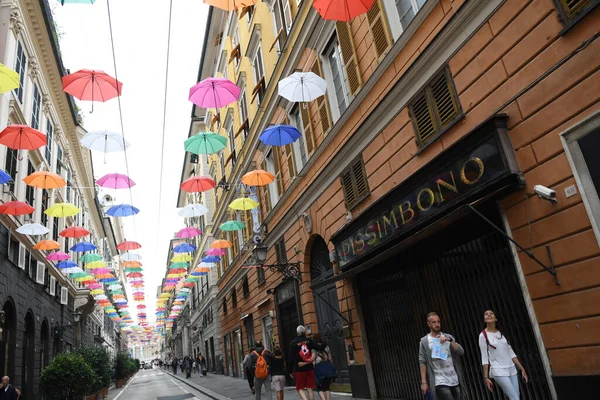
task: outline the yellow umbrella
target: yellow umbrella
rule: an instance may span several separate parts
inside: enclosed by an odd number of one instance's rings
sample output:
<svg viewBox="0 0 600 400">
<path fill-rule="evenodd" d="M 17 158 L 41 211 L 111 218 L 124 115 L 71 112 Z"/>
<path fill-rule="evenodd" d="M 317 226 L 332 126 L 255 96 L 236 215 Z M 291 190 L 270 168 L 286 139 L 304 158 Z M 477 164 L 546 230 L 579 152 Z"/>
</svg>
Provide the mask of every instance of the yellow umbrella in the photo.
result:
<svg viewBox="0 0 600 400">
<path fill-rule="evenodd" d="M 249 186 L 263 186 L 272 183 L 275 179 L 274 175 L 266 171 L 258 169 L 260 170 L 251 171 L 245 174 L 242 178 L 242 183 L 243 183 Z"/>
<path fill-rule="evenodd" d="M 191 261 L 192 259 L 192 257 L 188 254 L 181 254 L 174 256 L 170 261 L 174 263 L 177 262 L 184 262 Z"/>
<path fill-rule="evenodd" d="M 9 91 L 17 88 L 20 86 L 20 82 L 18 73 L 4 65 L 0 63 L 0 93 L 5 93 Z"/>
<path fill-rule="evenodd" d="M 85 268 L 88 269 L 92 269 L 103 268 L 107 266 L 107 263 L 102 261 L 92 261 L 94 262 L 89 262 L 85 264 Z"/>
<path fill-rule="evenodd" d="M 229 208 L 236 210 L 244 211 L 253 209 L 257 208 L 259 204 L 255 201 L 249 198 L 243 197 L 234 200 L 229 204 Z"/>
<path fill-rule="evenodd" d="M 37 171 L 24 178 L 23 180 L 27 185 L 39 188 L 46 189 L 51 189 L 63 187 L 67 185 L 66 181 L 59 175 L 51 172 L 45 171 Z"/>
<path fill-rule="evenodd" d="M 73 216 L 79 213 L 81 210 L 74 205 L 70 203 L 56 203 L 43 212 L 49 216 L 58 217 L 66 217 Z"/>
</svg>

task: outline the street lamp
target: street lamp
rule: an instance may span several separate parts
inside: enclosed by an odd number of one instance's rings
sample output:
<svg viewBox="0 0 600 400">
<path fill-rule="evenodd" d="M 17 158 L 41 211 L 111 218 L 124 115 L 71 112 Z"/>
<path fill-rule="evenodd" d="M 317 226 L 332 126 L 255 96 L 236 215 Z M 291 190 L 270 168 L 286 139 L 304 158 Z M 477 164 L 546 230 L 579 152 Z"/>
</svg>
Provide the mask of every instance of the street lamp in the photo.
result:
<svg viewBox="0 0 600 400">
<path fill-rule="evenodd" d="M 267 268 L 273 272 L 280 272 L 286 280 L 295 279 L 301 281 L 300 263 L 296 262 L 288 263 L 264 264 L 267 258 L 268 248 L 261 243 L 255 245 L 250 256 L 244 264 L 246 266 L 252 266 L 262 268 Z"/>
</svg>

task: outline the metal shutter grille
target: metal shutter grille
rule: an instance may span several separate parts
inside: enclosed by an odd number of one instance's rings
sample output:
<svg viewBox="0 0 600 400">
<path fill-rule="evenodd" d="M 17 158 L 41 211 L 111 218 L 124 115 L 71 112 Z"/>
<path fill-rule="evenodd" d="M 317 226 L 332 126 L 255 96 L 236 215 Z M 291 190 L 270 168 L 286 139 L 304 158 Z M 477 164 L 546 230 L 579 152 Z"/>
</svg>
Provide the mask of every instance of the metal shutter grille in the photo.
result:
<svg viewBox="0 0 600 400">
<path fill-rule="evenodd" d="M 446 75 L 442 74 L 433 84 L 431 89 L 433 98 L 439 118 L 440 126 L 442 127 L 453 120 L 458 114 L 458 109 L 456 106 L 452 93 L 449 80 L 446 79 Z"/>
<path fill-rule="evenodd" d="M 300 107 L 302 123 L 304 129 L 305 143 L 306 141 L 307 151 L 309 155 L 313 152 L 315 147 L 314 138 L 312 127 L 312 121 L 311 121 L 309 109 L 307 104 L 301 104 Z"/>
<path fill-rule="evenodd" d="M 425 141 L 437 131 L 432 118 L 432 114 L 429 109 L 425 92 L 423 92 L 413 103 L 411 106 L 411 111 L 415 123 L 417 134 L 421 143 Z"/>
<path fill-rule="evenodd" d="M 318 108 L 319 117 L 324 136 L 326 135 L 331 127 L 331 119 L 328 102 L 326 100 L 326 95 L 317 98 L 316 100 Z M 317 57 L 310 71 L 321 77 L 323 77 L 322 71 L 320 63 L 319 58 Z"/>
<path fill-rule="evenodd" d="M 345 66 L 346 75 L 350 92 L 353 95 L 359 90 L 362 85 L 362 81 L 359 69 L 358 68 L 357 59 L 351 31 L 349 23 L 338 21 L 336 24 L 336 30 Z"/>
<path fill-rule="evenodd" d="M 367 17 L 370 25 L 371 32 L 375 46 L 377 57 L 381 57 L 388 48 L 391 42 L 389 35 L 386 29 L 386 23 L 384 20 L 384 14 L 381 12 L 382 8 L 378 0 L 376 1 L 367 13 Z"/>
</svg>

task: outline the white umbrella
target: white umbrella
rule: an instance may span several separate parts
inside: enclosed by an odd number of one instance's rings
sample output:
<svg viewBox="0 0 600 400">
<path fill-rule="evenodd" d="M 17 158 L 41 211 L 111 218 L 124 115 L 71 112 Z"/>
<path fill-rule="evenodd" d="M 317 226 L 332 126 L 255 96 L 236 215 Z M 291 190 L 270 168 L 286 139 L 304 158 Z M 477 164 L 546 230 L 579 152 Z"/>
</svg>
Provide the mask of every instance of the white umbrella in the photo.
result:
<svg viewBox="0 0 600 400">
<path fill-rule="evenodd" d="M 184 207 L 179 209 L 178 214 L 183 217 L 197 217 L 205 215 L 209 211 L 207 207 L 202 204 L 189 204 Z"/>
<path fill-rule="evenodd" d="M 138 261 L 142 259 L 142 258 L 139 254 L 135 253 L 125 253 L 119 256 L 121 261 Z"/>
<path fill-rule="evenodd" d="M 80 273 L 84 272 L 81 268 L 77 267 L 71 267 L 67 268 L 64 268 L 60 270 L 63 274 L 68 275 L 74 273 Z"/>
<path fill-rule="evenodd" d="M 292 102 L 309 102 L 325 94 L 327 87 L 327 82 L 322 78 L 312 72 L 296 72 L 286 78 L 285 78 L 278 82 L 278 94 L 283 97 Z"/>
<path fill-rule="evenodd" d="M 25 224 L 15 230 L 17 232 L 24 235 L 44 235 L 48 233 L 49 233 L 49 229 L 42 225 L 40 224 L 35 223 L 31 224 Z"/>
<path fill-rule="evenodd" d="M 109 291 L 110 290 L 114 290 L 121 289 L 122 287 L 122 285 L 118 284 L 112 284 L 108 286 Z"/>
<path fill-rule="evenodd" d="M 102 152 L 106 155 L 106 153 L 124 151 L 130 144 L 125 140 L 123 136 L 118 133 L 109 131 L 93 131 L 86 134 L 80 141 L 82 145 L 89 149 Z"/>
</svg>

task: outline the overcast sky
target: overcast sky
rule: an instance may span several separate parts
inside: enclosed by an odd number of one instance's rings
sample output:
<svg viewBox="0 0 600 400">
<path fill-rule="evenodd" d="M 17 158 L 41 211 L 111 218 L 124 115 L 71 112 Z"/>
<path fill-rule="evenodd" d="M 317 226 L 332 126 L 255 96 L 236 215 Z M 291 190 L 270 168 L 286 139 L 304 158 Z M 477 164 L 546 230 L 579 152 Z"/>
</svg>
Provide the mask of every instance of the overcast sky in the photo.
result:
<svg viewBox="0 0 600 400">
<path fill-rule="evenodd" d="M 139 251 L 143 258 L 148 321 L 153 323 L 157 287 L 165 273 L 168 245 L 175 232 L 185 225 L 176 212 L 178 188 L 184 154 L 183 141 L 187 138 L 192 103 L 188 101 L 189 88 L 196 83 L 208 8 L 201 0 L 173 0 L 166 122 L 164 149 L 162 143 L 166 57 L 168 33 L 169 0 L 110 0 L 118 79 L 123 83 L 121 102 L 125 137 L 131 144 L 127 152 L 129 176 L 138 184 L 132 188 L 133 205 L 141 210 L 137 216 L 124 218 L 125 239 L 139 241 L 143 247 Z M 98 0 L 94 5 L 72 4 L 61 6 L 59 0 L 50 0 L 61 39 L 61 52 L 65 67 L 73 72 L 83 68 L 101 70 L 115 77 L 106 0 Z M 95 103 L 91 114 L 91 102 L 77 102 L 84 114 L 84 126 L 88 131 L 103 130 L 122 132 L 117 98 L 104 103 Z M 107 155 L 105 164 L 102 153 L 94 153 L 95 179 L 112 172 L 127 173 L 124 152 Z M 110 193 L 116 197 L 115 204 L 125 203 L 131 204 L 128 190 L 121 190 Z M 159 197 L 161 151 L 164 151 L 164 168 L 162 174 L 162 195 Z M 137 308 L 129 295 L 131 315 L 136 319 Z M 159 202 L 161 200 L 161 215 L 158 219 Z"/>
</svg>

